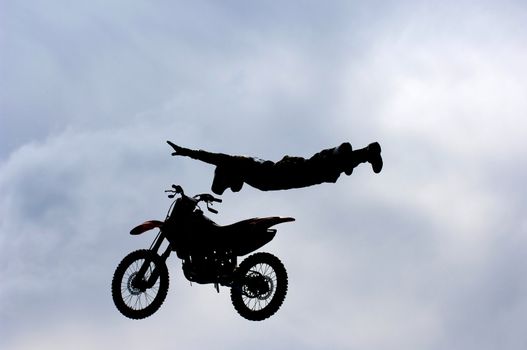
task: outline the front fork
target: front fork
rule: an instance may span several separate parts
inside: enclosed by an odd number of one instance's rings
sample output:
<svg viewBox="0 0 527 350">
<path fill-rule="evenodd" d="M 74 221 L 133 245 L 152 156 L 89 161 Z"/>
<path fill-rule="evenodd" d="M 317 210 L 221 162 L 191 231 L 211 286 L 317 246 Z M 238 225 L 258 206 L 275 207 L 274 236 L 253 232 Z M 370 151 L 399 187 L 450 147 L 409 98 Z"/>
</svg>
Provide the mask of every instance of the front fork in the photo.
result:
<svg viewBox="0 0 527 350">
<path fill-rule="evenodd" d="M 150 267 L 151 261 L 145 259 L 135 278 L 134 286 L 138 288 L 143 291 L 147 289 L 152 288 L 159 278 L 159 274 L 158 270 L 159 264 L 165 264 L 172 250 L 170 242 L 161 256 L 159 253 L 159 251 L 166 237 L 161 230 L 154 240 L 149 250 L 153 253 L 153 255 L 157 261 L 154 262 L 154 268 L 149 277 L 145 280 L 146 274 Z"/>
</svg>

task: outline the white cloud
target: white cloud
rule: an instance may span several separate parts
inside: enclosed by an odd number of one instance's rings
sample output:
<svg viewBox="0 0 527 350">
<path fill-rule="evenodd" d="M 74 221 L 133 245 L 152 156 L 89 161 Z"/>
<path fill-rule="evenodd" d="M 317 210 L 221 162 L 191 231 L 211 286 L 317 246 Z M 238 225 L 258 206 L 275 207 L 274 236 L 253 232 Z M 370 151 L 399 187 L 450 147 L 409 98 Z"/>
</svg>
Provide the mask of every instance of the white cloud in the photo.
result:
<svg viewBox="0 0 527 350">
<path fill-rule="evenodd" d="M 9 66 L 2 65 L 1 94 L 2 148 L 0 168 L 0 316 L 1 347 L 11 349 L 143 347 L 156 338 L 155 348 L 254 347 L 262 348 L 361 349 L 519 348 L 525 343 L 526 285 L 524 281 L 526 236 L 524 176 L 524 147 L 526 75 L 522 4 L 480 5 L 357 4 L 261 5 L 256 9 L 237 2 L 228 7 L 202 2 L 193 5 L 148 3 L 63 5 L 44 3 L 30 9 L 12 5 L 6 26 L 16 34 L 0 44 Z M 191 194 L 208 190 L 214 169 L 185 158 L 172 158 L 165 139 L 191 147 L 278 159 L 285 153 L 305 156 L 348 139 L 357 148 L 377 139 L 382 143 L 386 169 L 375 177 L 367 165 L 335 184 L 264 194 L 247 186 L 238 194 L 226 193 L 217 222 L 225 224 L 255 215 L 291 215 L 298 221 L 281 227 L 278 236 L 266 249 L 282 258 L 290 275 L 290 290 L 282 309 L 267 322 L 251 323 L 240 318 L 231 307 L 227 289 L 217 296 L 211 286 L 190 286 L 183 279 L 176 257 L 170 260 L 171 288 L 165 304 L 154 317 L 136 323 L 123 318 L 112 305 L 109 284 L 115 265 L 129 251 L 147 246 L 151 237 L 129 237 L 129 228 L 145 219 L 162 218 L 168 205 L 162 190 L 172 182 L 181 183 Z"/>
</svg>

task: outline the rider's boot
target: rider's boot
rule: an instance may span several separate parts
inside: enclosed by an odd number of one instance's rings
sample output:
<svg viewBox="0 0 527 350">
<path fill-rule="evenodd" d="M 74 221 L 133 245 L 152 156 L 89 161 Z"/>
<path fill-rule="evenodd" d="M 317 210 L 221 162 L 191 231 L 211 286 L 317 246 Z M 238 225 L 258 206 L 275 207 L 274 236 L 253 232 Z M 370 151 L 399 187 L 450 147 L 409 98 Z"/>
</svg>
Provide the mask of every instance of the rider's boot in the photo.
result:
<svg viewBox="0 0 527 350">
<path fill-rule="evenodd" d="M 375 173 L 379 173 L 382 169 L 383 165 L 383 161 L 381 155 L 381 147 L 379 143 L 375 142 L 370 144 L 365 148 L 366 152 L 367 161 L 371 164 L 373 172 Z"/>
<path fill-rule="evenodd" d="M 382 169 L 383 165 L 383 161 L 381 155 L 381 148 L 379 142 L 375 142 L 370 144 L 366 147 L 361 149 L 351 151 L 351 144 L 348 148 L 345 143 L 338 147 L 342 149 L 342 156 L 346 159 L 344 168 L 344 172 L 349 176 L 352 172 L 354 167 L 358 166 L 361 163 L 365 163 L 367 162 L 371 164 L 374 173 L 379 173 Z"/>
<path fill-rule="evenodd" d="M 379 173 L 382 169 L 383 165 L 383 160 L 381 156 L 381 147 L 379 143 L 375 142 L 370 144 L 367 148 L 368 149 L 369 157 L 368 161 L 371 165 L 373 170 L 375 173 Z"/>
</svg>

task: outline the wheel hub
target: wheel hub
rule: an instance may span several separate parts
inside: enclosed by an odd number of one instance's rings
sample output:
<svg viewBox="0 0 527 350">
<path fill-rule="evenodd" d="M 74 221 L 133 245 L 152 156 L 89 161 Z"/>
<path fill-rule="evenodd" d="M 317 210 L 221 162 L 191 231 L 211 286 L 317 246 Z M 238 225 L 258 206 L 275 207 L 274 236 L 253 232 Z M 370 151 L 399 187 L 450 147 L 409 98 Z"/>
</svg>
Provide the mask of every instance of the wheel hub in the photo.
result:
<svg viewBox="0 0 527 350">
<path fill-rule="evenodd" d="M 258 294 L 258 299 L 263 300 L 267 299 L 272 293 L 274 289 L 274 284 L 271 278 L 267 276 L 262 276 L 265 281 L 264 281 L 266 284 L 266 291 L 259 295 Z"/>
<path fill-rule="evenodd" d="M 143 290 L 137 287 L 137 283 L 136 279 L 137 273 L 136 271 L 129 276 L 127 284 L 127 288 L 130 293 L 130 294 L 135 296 L 140 294 L 144 291 Z"/>
<path fill-rule="evenodd" d="M 246 276 L 246 280 L 243 288 L 243 292 L 247 297 L 252 298 L 257 298 L 261 300 L 267 299 L 272 292 L 274 288 L 274 284 L 271 278 L 262 275 L 256 272 L 252 272 L 252 273 Z"/>
</svg>

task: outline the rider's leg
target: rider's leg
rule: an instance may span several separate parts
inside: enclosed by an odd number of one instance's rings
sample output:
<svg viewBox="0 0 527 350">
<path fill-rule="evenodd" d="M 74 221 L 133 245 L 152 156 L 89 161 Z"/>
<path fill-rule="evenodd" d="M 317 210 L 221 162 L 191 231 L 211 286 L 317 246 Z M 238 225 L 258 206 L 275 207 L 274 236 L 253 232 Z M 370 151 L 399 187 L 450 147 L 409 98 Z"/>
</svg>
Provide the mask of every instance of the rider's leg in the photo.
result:
<svg viewBox="0 0 527 350">
<path fill-rule="evenodd" d="M 382 169 L 383 163 L 381 155 L 381 147 L 377 142 L 373 143 L 362 149 L 353 150 L 351 144 L 346 142 L 340 145 L 340 146 L 322 151 L 314 155 L 311 160 L 319 162 L 323 160 L 329 161 L 330 166 L 337 166 L 339 173 L 343 172 L 347 175 L 351 175 L 353 169 L 359 165 L 359 164 L 369 162 L 371 165 L 374 172 L 379 173 Z"/>
</svg>

